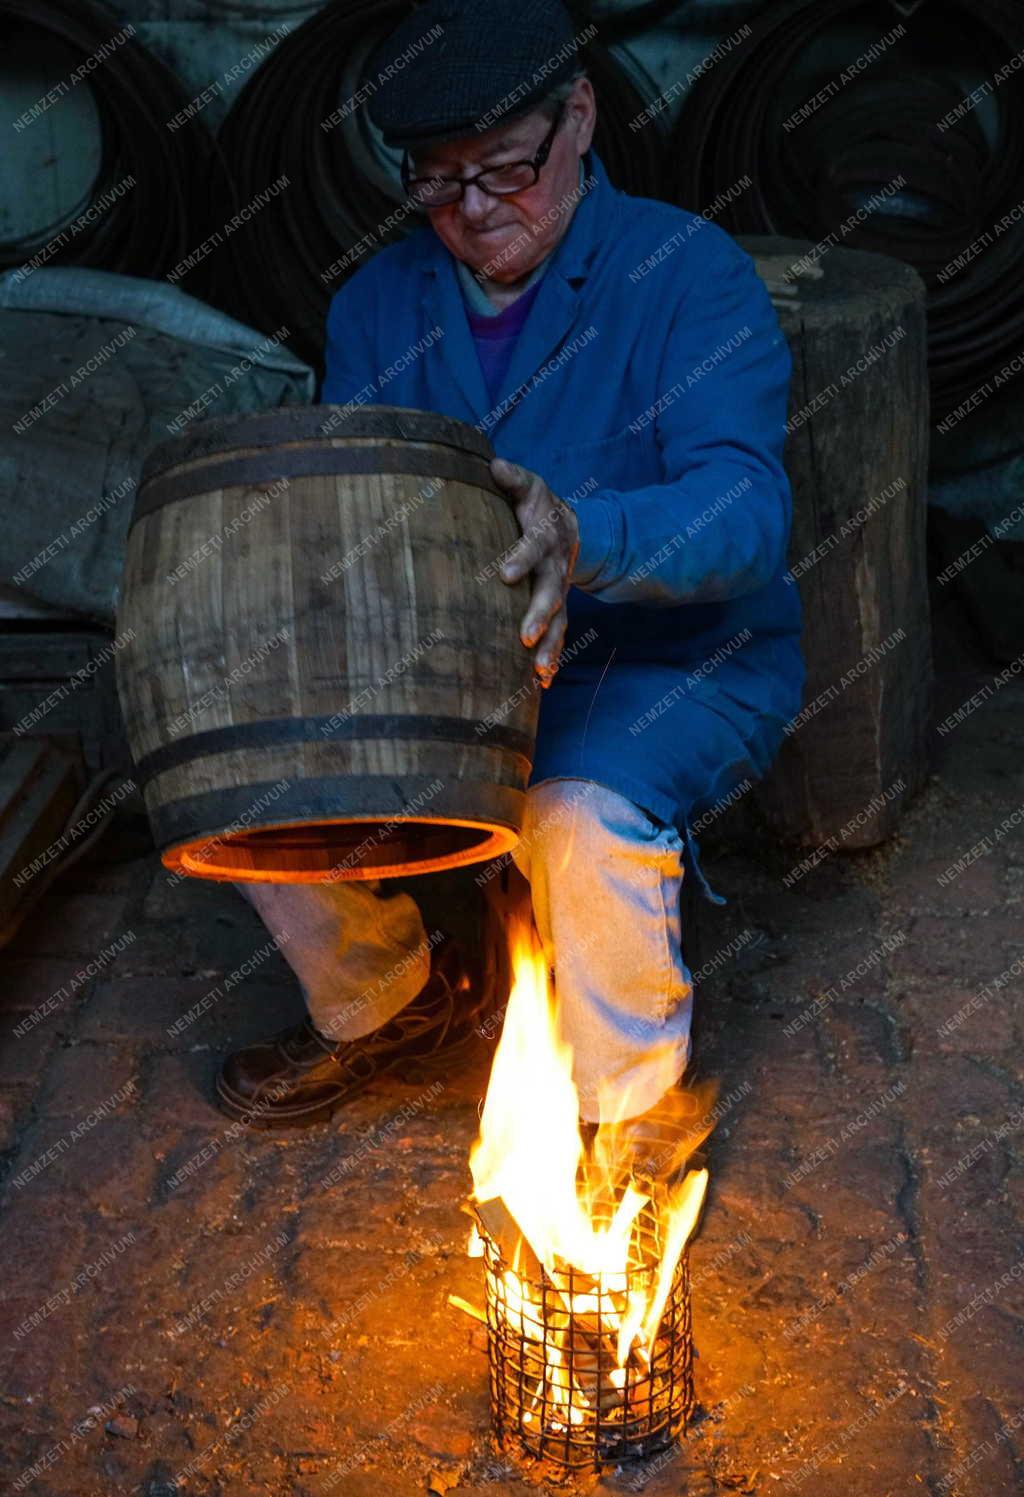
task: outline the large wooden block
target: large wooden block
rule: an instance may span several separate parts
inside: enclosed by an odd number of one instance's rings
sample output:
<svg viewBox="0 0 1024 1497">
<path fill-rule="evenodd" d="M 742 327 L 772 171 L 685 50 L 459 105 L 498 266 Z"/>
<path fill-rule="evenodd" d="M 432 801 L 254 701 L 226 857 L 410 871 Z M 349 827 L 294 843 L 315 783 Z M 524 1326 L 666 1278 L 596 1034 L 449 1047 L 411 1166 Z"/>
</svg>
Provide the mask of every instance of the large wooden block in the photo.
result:
<svg viewBox="0 0 1024 1497">
<path fill-rule="evenodd" d="M 931 656 L 925 527 L 928 441 L 925 285 L 911 267 L 888 257 L 772 236 L 739 236 L 771 293 L 794 360 L 785 462 L 794 495 L 790 574 L 804 605 L 803 647 L 808 670 L 803 707 L 757 797 L 778 834 L 810 847 L 831 841 L 847 849 L 870 847 L 893 833 L 904 805 L 927 775 L 926 738 L 930 706 Z"/>
</svg>

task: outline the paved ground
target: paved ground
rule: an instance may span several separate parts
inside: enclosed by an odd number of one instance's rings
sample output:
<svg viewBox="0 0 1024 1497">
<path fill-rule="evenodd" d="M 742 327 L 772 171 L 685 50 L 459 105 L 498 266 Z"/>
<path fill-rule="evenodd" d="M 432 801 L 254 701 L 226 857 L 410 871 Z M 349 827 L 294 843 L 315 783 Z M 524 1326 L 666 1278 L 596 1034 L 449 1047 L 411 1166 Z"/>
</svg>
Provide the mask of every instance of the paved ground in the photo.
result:
<svg viewBox="0 0 1024 1497">
<path fill-rule="evenodd" d="M 335 1124 L 290 1137 L 235 1129 L 212 1108 L 211 1081 L 219 1053 L 296 1015 L 300 1004 L 281 957 L 254 959 L 266 940 L 250 909 L 229 890 L 171 881 L 151 856 L 71 872 L 0 959 L 4 1273 L 0 1342 L 3 1490 L 66 1497 L 104 1493 L 402 1497 L 435 1487 L 500 1496 L 518 1488 L 489 1445 L 484 1356 L 471 1322 L 445 1306 L 450 1290 L 479 1300 L 478 1265 L 463 1258 L 465 1166 L 488 1056 L 441 1086 L 381 1084 Z M 1020 970 L 1024 967 L 1024 829 L 995 830 L 1024 803 L 1024 678 L 1016 677 L 936 742 L 935 774 L 893 844 L 875 853 L 831 858 L 787 886 L 794 858 L 778 847 L 718 848 L 707 863 L 731 904 L 712 916 L 710 949 L 724 956 L 703 990 L 703 1070 L 718 1075 L 726 1104 L 714 1147 L 712 1200 L 693 1257 L 701 1417 L 682 1450 L 657 1470 L 606 1477 L 604 1492 L 801 1493 L 815 1497 L 996 1496 L 1024 1491 L 1024 1285 Z M 968 656 L 940 633 L 939 722 L 998 670 Z M 204 1003 L 245 962 L 252 975 Z"/>
</svg>

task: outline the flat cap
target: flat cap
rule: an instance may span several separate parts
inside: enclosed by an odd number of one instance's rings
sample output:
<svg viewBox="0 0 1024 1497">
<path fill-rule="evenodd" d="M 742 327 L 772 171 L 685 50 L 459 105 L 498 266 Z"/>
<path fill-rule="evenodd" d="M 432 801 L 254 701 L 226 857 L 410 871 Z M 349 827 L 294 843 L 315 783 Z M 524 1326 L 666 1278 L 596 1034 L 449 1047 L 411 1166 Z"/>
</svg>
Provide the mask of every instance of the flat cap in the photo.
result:
<svg viewBox="0 0 1024 1497">
<path fill-rule="evenodd" d="M 388 146 L 405 146 L 475 134 L 531 109 L 555 86 L 583 65 L 582 50 L 588 37 L 587 30 L 577 31 L 565 5 L 558 0 L 424 0 L 369 54 L 364 86 L 375 85 L 366 107 Z"/>
</svg>

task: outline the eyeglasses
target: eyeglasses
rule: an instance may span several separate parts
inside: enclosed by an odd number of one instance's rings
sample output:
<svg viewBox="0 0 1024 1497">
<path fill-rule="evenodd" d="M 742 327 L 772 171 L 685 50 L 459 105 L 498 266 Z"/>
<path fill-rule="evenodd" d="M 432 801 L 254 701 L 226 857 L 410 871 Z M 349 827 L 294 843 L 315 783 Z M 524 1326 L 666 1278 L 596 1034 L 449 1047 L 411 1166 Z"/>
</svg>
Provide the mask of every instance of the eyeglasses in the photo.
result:
<svg viewBox="0 0 1024 1497">
<path fill-rule="evenodd" d="M 423 209 L 442 206 L 462 200 L 467 185 L 474 185 L 490 195 L 501 196 L 523 191 L 535 184 L 547 160 L 566 107 L 562 101 L 548 131 L 532 159 L 510 162 L 486 169 L 468 178 L 430 177 L 409 177 L 408 151 L 404 151 L 401 166 L 402 183 L 409 199 L 416 208 Z"/>
</svg>

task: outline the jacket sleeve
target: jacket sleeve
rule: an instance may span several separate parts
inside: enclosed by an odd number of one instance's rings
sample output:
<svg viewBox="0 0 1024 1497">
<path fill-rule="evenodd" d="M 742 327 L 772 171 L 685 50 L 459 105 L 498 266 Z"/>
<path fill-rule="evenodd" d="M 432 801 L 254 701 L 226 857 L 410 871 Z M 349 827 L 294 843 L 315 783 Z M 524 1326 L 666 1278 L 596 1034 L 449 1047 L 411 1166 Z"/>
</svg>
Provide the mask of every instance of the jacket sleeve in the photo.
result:
<svg viewBox="0 0 1024 1497">
<path fill-rule="evenodd" d="M 572 582 L 606 602 L 668 606 L 727 600 L 757 591 L 773 578 L 785 558 L 791 518 L 790 487 L 782 463 L 792 359 L 774 308 L 750 256 L 720 229 L 722 240 L 716 257 L 675 308 L 660 368 L 655 403 L 634 419 L 653 428 L 667 481 L 627 491 L 600 489 L 576 503 L 581 548 Z"/>
<path fill-rule="evenodd" d="M 364 266 L 352 276 L 335 292 L 329 305 L 326 324 L 325 372 L 319 402 L 329 404 L 365 404 L 373 401 L 377 385 L 377 371 L 369 310 L 369 277 Z"/>
</svg>

